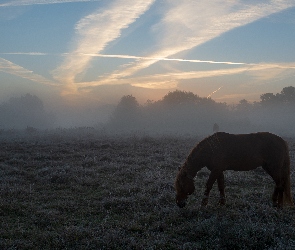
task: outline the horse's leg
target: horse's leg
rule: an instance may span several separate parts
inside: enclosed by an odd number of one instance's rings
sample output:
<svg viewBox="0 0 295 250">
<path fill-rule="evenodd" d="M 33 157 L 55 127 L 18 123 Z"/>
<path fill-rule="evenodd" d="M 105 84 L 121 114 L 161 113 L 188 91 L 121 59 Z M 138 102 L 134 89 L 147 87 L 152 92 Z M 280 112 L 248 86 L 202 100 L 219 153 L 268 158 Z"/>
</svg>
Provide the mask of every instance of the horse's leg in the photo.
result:
<svg viewBox="0 0 295 250">
<path fill-rule="evenodd" d="M 275 207 L 279 206 L 278 205 L 278 200 L 279 190 L 277 186 L 275 186 L 272 197 L 273 205 Z"/>
<path fill-rule="evenodd" d="M 271 176 L 275 183 L 275 186 L 272 197 L 273 206 L 281 208 L 283 205 L 283 191 L 284 189 L 281 184 L 280 177 L 273 173 L 271 166 L 266 164 L 262 166 L 265 171 Z"/>
<path fill-rule="evenodd" d="M 282 208 L 283 206 L 283 199 L 284 187 L 282 186 L 280 181 L 275 181 L 276 184 L 274 189 L 272 197 L 273 205 L 275 207 Z"/>
<path fill-rule="evenodd" d="M 220 174 L 220 172 L 212 171 L 211 172 L 207 181 L 206 186 L 205 193 L 204 191 L 204 196 L 202 202 L 202 206 L 206 206 L 208 204 L 209 194 L 213 186 L 213 185 L 217 178 Z"/>
<path fill-rule="evenodd" d="M 223 171 L 218 177 L 217 179 L 218 187 L 220 194 L 219 204 L 221 205 L 225 205 L 226 201 L 225 196 L 225 189 L 224 176 Z"/>
<path fill-rule="evenodd" d="M 283 208 L 283 196 L 284 188 L 280 185 L 276 187 L 278 190 L 278 208 Z"/>
</svg>

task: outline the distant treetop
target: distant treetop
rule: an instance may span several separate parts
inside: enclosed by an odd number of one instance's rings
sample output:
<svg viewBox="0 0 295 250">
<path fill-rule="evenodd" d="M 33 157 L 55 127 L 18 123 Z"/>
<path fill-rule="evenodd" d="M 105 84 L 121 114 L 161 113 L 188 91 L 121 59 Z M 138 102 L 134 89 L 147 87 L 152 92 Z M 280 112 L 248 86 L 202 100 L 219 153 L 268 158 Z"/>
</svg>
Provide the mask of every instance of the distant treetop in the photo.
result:
<svg viewBox="0 0 295 250">
<path fill-rule="evenodd" d="M 263 105 L 272 105 L 281 103 L 290 104 L 295 104 L 295 87 L 291 86 L 283 88 L 281 92 L 276 94 L 276 95 L 272 93 L 268 93 L 262 94 L 260 97 L 262 106 Z"/>
<path fill-rule="evenodd" d="M 201 100 L 201 98 L 197 95 L 191 92 L 182 91 L 178 90 L 174 90 L 176 91 L 170 92 L 163 97 L 161 101 L 162 103 L 172 105 L 187 104 L 191 103 L 195 103 Z"/>
</svg>

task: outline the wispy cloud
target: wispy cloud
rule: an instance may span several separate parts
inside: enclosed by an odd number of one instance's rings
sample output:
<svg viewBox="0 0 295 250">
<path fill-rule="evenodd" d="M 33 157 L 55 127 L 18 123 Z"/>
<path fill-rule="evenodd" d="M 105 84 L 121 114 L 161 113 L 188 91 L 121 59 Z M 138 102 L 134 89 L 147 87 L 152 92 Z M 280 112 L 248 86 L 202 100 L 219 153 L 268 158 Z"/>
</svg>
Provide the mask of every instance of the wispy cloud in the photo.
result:
<svg viewBox="0 0 295 250">
<path fill-rule="evenodd" d="M 149 75 L 137 77 L 130 76 L 122 78 L 118 77 L 114 77 L 110 82 L 110 78 L 103 78 L 95 81 L 87 82 L 75 82 L 75 88 L 82 88 L 93 87 L 106 84 L 130 84 L 133 86 L 158 89 L 173 88 L 177 87 L 178 82 L 182 80 L 197 79 L 239 74 L 246 73 L 256 79 L 256 82 L 274 79 L 283 79 L 284 77 L 294 73 L 295 67 L 295 62 L 291 63 L 251 63 L 239 62 L 219 61 L 175 58 L 155 58 L 130 55 L 115 55 L 94 53 L 90 54 L 81 53 L 77 53 L 75 58 L 94 57 L 127 59 L 131 59 L 145 61 L 155 60 L 162 61 L 171 61 L 184 62 L 208 64 L 219 64 L 237 66 L 234 68 L 230 68 L 214 70 L 196 71 L 183 71 L 174 73 L 170 72 L 169 73 Z M 21 74 L 18 72 L 24 72 L 33 73 L 4 59 L 2 59 L 4 63 L 1 70 L 5 69 L 6 72 L 30 79 L 27 74 Z M 68 57 L 71 53 L 54 54 L 41 52 L 11 52 L 9 53 L 0 53 L 0 54 L 5 55 L 43 56 L 52 56 L 52 55 Z M 44 79 L 40 82 L 48 83 L 48 79 Z M 220 89 L 220 88 L 208 95 L 209 97 Z M 34 81 L 40 81 L 40 76 L 39 75 Z M 51 82 L 51 86 L 56 84 Z"/>
<path fill-rule="evenodd" d="M 6 53 L 0 53 L 2 55 L 22 55 L 37 56 L 43 56 L 50 55 L 49 53 L 37 52 L 8 52 Z"/>
<path fill-rule="evenodd" d="M 231 75 L 246 74 L 251 75 L 255 79 L 260 81 L 262 77 L 266 77 L 270 72 L 274 72 L 270 78 L 283 77 L 284 72 L 289 72 L 291 69 L 294 73 L 295 67 L 295 63 L 270 64 L 262 63 L 260 64 L 242 65 L 236 68 L 213 70 L 197 71 L 181 72 L 149 75 L 138 77 L 130 77 L 113 79 L 112 83 L 105 79 L 95 81 L 91 82 L 82 82 L 77 84 L 80 88 L 89 87 L 93 87 L 106 84 L 130 84 L 133 86 L 139 87 L 159 89 L 172 88 L 176 88 L 179 81 L 183 80 L 198 79 L 216 77 Z"/>
<path fill-rule="evenodd" d="M 83 2 L 97 2 L 102 0 L 10 0 L 12 1 L 7 1 L 4 3 L 0 3 L 0 7 L 7 7 L 20 6 L 33 5 L 50 4 L 57 4 L 66 3 Z"/>
<path fill-rule="evenodd" d="M 175 81 L 177 82 L 181 80 L 198 79 L 216 77 L 230 75 L 235 75 L 244 73 L 251 75 L 254 79 L 259 80 L 264 76 L 263 80 L 268 79 L 273 79 L 277 77 L 281 77 L 285 72 L 289 72 L 291 69 L 294 73 L 295 67 L 295 63 L 273 64 L 267 64 L 264 63 L 260 64 L 254 64 L 251 66 L 244 66 L 236 68 L 224 69 L 215 70 L 197 71 L 181 72 L 165 74 L 157 74 L 151 77 L 142 77 L 134 78 L 134 86 L 139 82 L 144 86 L 145 81 L 149 82 L 160 81 L 160 82 Z M 275 72 L 268 78 L 266 78 L 269 72 Z M 173 83 L 170 87 L 175 86 Z"/>
<path fill-rule="evenodd" d="M 92 58 L 91 54 L 100 52 L 112 41 L 121 36 L 122 30 L 126 28 L 148 9 L 155 0 L 118 0 L 113 2 L 104 10 L 97 10 L 79 21 L 76 26 L 76 48 L 67 56 L 62 64 L 55 70 L 53 72 L 55 79 L 63 83 L 66 83 L 68 87 L 75 88 L 75 80 L 76 76 L 82 73 L 87 69 Z"/>
<path fill-rule="evenodd" d="M 63 62 L 52 72 L 53 76 L 58 82 L 66 85 L 69 91 L 74 91 L 80 88 L 109 84 L 118 84 L 127 83 L 134 86 L 150 88 L 175 88 L 179 80 L 203 78 L 226 75 L 246 73 L 263 80 L 276 77 L 284 72 L 295 68 L 294 64 L 259 64 L 240 62 L 204 60 L 180 58 L 179 53 L 189 51 L 193 48 L 209 41 L 231 30 L 248 24 L 257 20 L 286 9 L 295 5 L 295 1 L 285 0 L 264 1 L 264 3 L 256 3 L 255 1 L 245 4 L 241 1 L 202 0 L 196 1 L 184 1 L 170 0 L 165 2 L 167 9 L 160 22 L 152 27 L 153 33 L 157 38 L 157 44 L 152 47 L 154 51 L 146 56 L 126 55 L 109 55 L 103 54 L 103 50 L 112 42 L 120 37 L 123 30 L 127 28 L 149 9 L 156 0 L 111 0 L 104 9 L 98 9 L 83 18 L 76 24 L 73 50 L 59 55 L 63 57 Z M 225 69 L 202 71 L 196 71 L 149 75 L 147 76 L 135 77 L 135 73 L 146 68 L 159 61 L 173 61 L 184 62 L 233 65 L 232 69 Z M 94 57 L 117 58 L 134 59 L 133 63 L 127 64 L 115 71 L 92 82 L 79 82 L 79 76 L 87 71 Z M 40 0 L 16 0 L 0 4 L 0 7 L 7 6 L 42 4 L 52 4 L 72 2 L 91 2 L 91 0 L 54 0 L 50 1 Z M 33 73 L 20 67 L 10 67 L 5 59 L 1 59 L 2 70 L 29 79 Z M 19 54 L 35 56 L 44 56 L 48 53 L 32 52 L 25 53 L 17 52 L 8 54 Z M 45 83 L 48 79 L 43 79 Z M 8 65 L 5 69 L 4 65 Z"/>
<path fill-rule="evenodd" d="M 131 76 L 137 72 L 150 66 L 160 60 L 157 58 L 167 58 L 181 52 L 189 50 L 219 36 L 228 31 L 245 25 L 272 14 L 286 9 L 295 5 L 295 1 L 287 1 L 275 0 L 268 3 L 259 3 L 245 4 L 239 1 L 222 1 L 218 0 L 212 1 L 203 0 L 197 1 L 183 1 L 171 0 L 169 9 L 160 23 L 153 27 L 154 32 L 159 38 L 159 49 L 146 57 L 152 58 L 149 60 L 139 60 L 134 63 L 126 65 L 122 70 L 118 70 L 108 76 L 105 80 L 113 81 L 120 78 Z"/>
<path fill-rule="evenodd" d="M 54 86 L 58 86 L 58 84 L 57 83 L 47 79 L 42 76 L 39 75 L 34 73 L 34 72 L 24 68 L 5 59 L 1 58 L 0 59 L 0 71 L 10 74 L 36 82 L 42 84 Z"/>
</svg>

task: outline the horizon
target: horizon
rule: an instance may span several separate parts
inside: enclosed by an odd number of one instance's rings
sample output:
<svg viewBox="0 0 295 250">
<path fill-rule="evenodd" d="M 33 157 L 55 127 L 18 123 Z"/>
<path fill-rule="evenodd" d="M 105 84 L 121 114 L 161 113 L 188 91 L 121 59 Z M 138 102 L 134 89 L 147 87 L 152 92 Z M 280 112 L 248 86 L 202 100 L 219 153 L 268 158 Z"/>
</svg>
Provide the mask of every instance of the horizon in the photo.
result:
<svg viewBox="0 0 295 250">
<path fill-rule="evenodd" d="M 169 0 L 128 1 L 118 0 L 111 1 L 99 0 L 54 0 L 50 1 L 34 0 L 5 0 L 0 6 L 1 33 L 6 35 L 0 40 L 0 75 L 1 89 L 0 100 L 5 101 L 12 97 L 29 93 L 37 96 L 53 109 L 65 106 L 81 108 L 107 104 L 117 104 L 123 95 L 133 95 L 141 104 L 149 100 L 157 101 L 170 91 L 178 90 L 192 92 L 202 97 L 211 97 L 215 102 L 237 103 L 244 98 L 250 102 L 259 101 L 260 95 L 268 92 L 279 93 L 285 86 L 294 86 L 295 74 L 294 48 L 295 32 L 295 1 L 273 1 L 269 3 L 265 1 L 220 1 L 208 2 L 204 0 L 196 2 Z"/>
<path fill-rule="evenodd" d="M 167 93 L 160 101 L 149 101 L 144 104 L 139 103 L 134 95 L 123 95 L 119 103 L 98 106 L 84 107 L 59 106 L 59 110 L 50 110 L 38 96 L 29 94 L 24 95 L 12 98 L 7 102 L 0 103 L 0 132 L 8 128 L 8 134 L 11 129 L 24 129 L 29 133 L 34 132 L 38 129 L 71 128 L 98 128 L 98 131 L 108 134 L 113 132 L 121 134 L 131 133 L 156 134 L 193 134 L 197 132 L 205 134 L 210 132 L 210 127 L 215 126 L 216 122 L 221 125 L 222 131 L 238 133 L 266 131 L 287 135 L 294 135 L 295 131 L 288 125 L 294 123 L 293 115 L 294 111 L 294 98 L 295 88 L 291 86 L 282 89 L 281 93 L 264 93 L 261 97 L 260 102 L 252 103 L 244 99 L 234 106 L 226 103 L 219 103 L 208 97 L 201 97 L 190 92 L 182 91 L 178 90 Z"/>
</svg>

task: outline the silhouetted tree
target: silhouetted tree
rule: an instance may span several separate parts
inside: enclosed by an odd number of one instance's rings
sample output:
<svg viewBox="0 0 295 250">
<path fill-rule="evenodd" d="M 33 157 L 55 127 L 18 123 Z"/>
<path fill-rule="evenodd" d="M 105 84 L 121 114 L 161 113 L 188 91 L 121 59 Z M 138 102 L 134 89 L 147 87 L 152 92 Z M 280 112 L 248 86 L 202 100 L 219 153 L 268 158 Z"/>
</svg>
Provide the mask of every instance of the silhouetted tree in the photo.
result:
<svg viewBox="0 0 295 250">
<path fill-rule="evenodd" d="M 127 95 L 122 97 L 115 110 L 112 116 L 111 123 L 116 126 L 115 127 L 124 129 L 127 127 L 126 126 L 130 128 L 135 126 L 139 120 L 140 111 L 140 107 L 138 102 L 134 96 L 130 95 Z"/>
<path fill-rule="evenodd" d="M 48 113 L 44 110 L 44 106 L 42 100 L 37 97 L 37 96 L 29 94 L 24 95 L 26 96 L 16 97 L 10 98 L 8 102 L 4 103 L 0 106 L 0 126 L 8 128 L 13 128 L 22 129 L 28 126 L 41 128 L 50 127 L 54 124 L 54 119 L 53 115 Z"/>
<path fill-rule="evenodd" d="M 160 101 L 148 101 L 144 106 L 140 106 L 133 95 L 123 96 L 118 104 L 116 109 L 113 113 L 113 117 L 110 124 L 114 124 L 116 128 L 132 129 L 150 131 L 169 133 L 179 132 L 199 134 L 200 133 L 212 133 L 212 126 L 216 121 L 224 130 L 237 133 L 254 131 L 259 130 L 277 130 L 282 128 L 289 133 L 290 129 L 286 124 L 292 124 L 293 120 L 294 106 L 288 104 L 295 103 L 295 87 L 284 87 L 281 92 L 276 94 L 270 93 L 265 93 L 260 96 L 260 102 L 251 103 L 243 99 L 232 109 L 225 103 L 218 103 L 210 98 L 203 98 L 191 92 L 176 90 L 167 94 Z"/>
<path fill-rule="evenodd" d="M 139 104 L 135 97 L 131 95 L 125 95 L 127 96 L 123 96 L 118 104 L 115 112 L 127 112 L 132 113 L 137 111 L 139 106 Z"/>
<path fill-rule="evenodd" d="M 246 99 L 241 99 L 243 100 L 240 100 L 238 104 L 236 106 L 236 111 L 239 112 L 243 113 L 244 114 L 250 112 L 252 108 L 252 104 L 247 101 Z"/>
<path fill-rule="evenodd" d="M 292 86 L 288 86 L 290 87 L 284 87 L 280 93 L 278 93 L 275 95 L 272 93 L 267 93 L 263 94 L 260 96 L 261 102 L 260 102 L 262 106 L 276 105 L 283 104 L 294 104 L 295 102 L 295 88 Z"/>
<path fill-rule="evenodd" d="M 151 102 L 144 106 L 143 113 L 148 128 L 154 127 L 158 131 L 167 131 L 172 132 L 176 131 L 197 133 L 197 131 L 206 131 L 211 132 L 209 128 L 216 121 L 221 121 L 226 118 L 227 106 L 223 103 L 217 103 L 210 98 L 203 98 L 191 92 L 176 90 L 167 94 L 160 100 L 156 102 Z"/>
<path fill-rule="evenodd" d="M 272 93 L 266 93 L 264 95 L 263 93 L 260 97 L 262 106 L 263 105 L 276 104 L 278 99 L 277 96 Z"/>
<path fill-rule="evenodd" d="M 178 90 L 174 90 L 176 91 L 170 92 L 166 95 L 165 95 L 161 101 L 163 104 L 170 105 L 175 105 L 192 104 L 197 103 L 201 98 L 197 95 L 196 95 L 191 92 L 182 91 Z"/>
<path fill-rule="evenodd" d="M 278 94 L 279 98 L 280 101 L 284 103 L 294 103 L 295 101 L 295 88 L 292 86 L 287 87 L 283 88 L 280 94 Z"/>
</svg>

